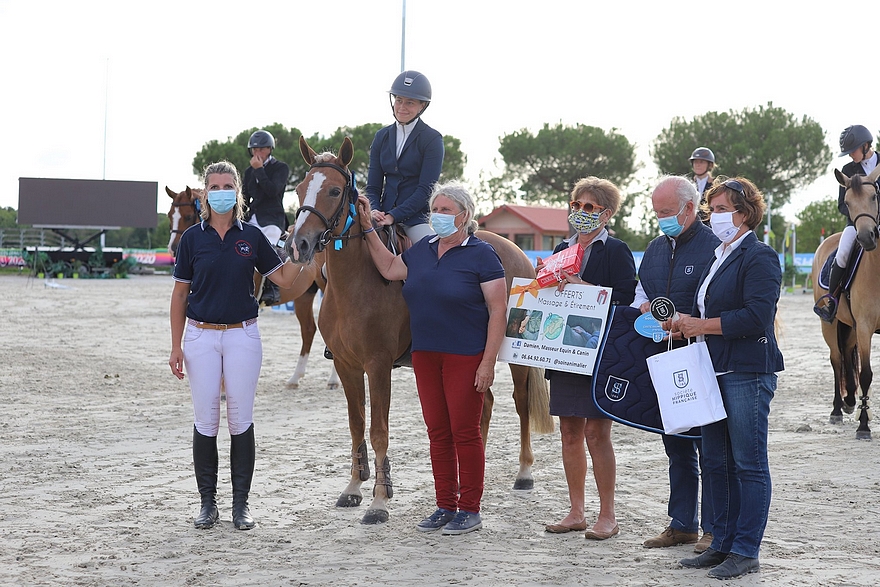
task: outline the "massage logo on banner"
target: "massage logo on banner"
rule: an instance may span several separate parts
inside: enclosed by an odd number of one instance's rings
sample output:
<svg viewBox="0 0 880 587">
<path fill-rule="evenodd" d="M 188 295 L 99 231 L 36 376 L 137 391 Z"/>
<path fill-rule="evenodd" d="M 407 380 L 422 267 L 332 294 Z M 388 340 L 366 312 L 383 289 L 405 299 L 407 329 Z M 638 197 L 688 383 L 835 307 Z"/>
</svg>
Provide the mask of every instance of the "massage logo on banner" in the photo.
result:
<svg viewBox="0 0 880 587">
<path fill-rule="evenodd" d="M 499 354 L 499 360 L 511 363 L 591 375 L 605 330 L 605 325 L 611 304 L 611 288 L 568 284 L 561 293 L 555 286 L 540 288 L 537 282 L 522 278 L 514 278 L 509 298 L 505 338 Z"/>
</svg>

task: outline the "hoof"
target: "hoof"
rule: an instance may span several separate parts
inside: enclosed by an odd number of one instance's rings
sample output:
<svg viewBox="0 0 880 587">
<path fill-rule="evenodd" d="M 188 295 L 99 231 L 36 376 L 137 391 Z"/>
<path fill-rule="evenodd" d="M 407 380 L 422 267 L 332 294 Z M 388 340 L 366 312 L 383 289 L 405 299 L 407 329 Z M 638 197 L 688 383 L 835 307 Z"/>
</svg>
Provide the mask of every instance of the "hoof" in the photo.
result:
<svg viewBox="0 0 880 587">
<path fill-rule="evenodd" d="M 361 505 L 362 499 L 362 495 L 345 494 L 341 494 L 336 503 L 336 507 L 357 507 Z"/>
<path fill-rule="evenodd" d="M 513 490 L 528 491 L 534 488 L 534 479 L 516 479 L 515 484 L 514 482 Z"/>
<path fill-rule="evenodd" d="M 361 521 L 362 524 L 373 525 L 386 523 L 390 517 L 386 510 L 372 509 L 367 511 Z"/>
<path fill-rule="evenodd" d="M 872 440 L 871 430 L 857 430 L 856 435 L 856 440 L 868 440 L 868 441 Z"/>
<path fill-rule="evenodd" d="M 850 405 L 846 403 L 842 406 L 843 411 L 847 414 L 851 414 L 853 413 L 855 408 L 855 404 L 851 405 Z"/>
<path fill-rule="evenodd" d="M 842 415 L 838 415 L 832 414 L 829 419 L 829 423 L 832 424 L 842 424 L 843 422 L 843 417 Z"/>
</svg>

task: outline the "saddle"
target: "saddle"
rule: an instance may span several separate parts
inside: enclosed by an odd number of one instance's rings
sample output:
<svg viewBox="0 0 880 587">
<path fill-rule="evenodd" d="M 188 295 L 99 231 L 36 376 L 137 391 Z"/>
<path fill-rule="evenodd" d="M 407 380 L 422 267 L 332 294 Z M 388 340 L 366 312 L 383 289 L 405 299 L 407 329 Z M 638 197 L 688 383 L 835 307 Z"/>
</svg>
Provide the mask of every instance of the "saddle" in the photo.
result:
<svg viewBox="0 0 880 587">
<path fill-rule="evenodd" d="M 846 271 L 841 282 L 841 291 L 849 291 L 860 263 L 864 250 L 861 246 L 856 246 L 851 254 L 847 264 Z M 825 261 L 819 275 L 818 284 L 822 288 L 827 290 L 830 284 L 829 282 L 832 263 L 834 263 L 838 249 L 835 249 Z"/>
<path fill-rule="evenodd" d="M 412 246 L 412 242 L 406 234 L 401 225 L 395 223 L 392 225 L 384 225 L 377 228 L 380 239 L 385 245 L 388 250 L 396 256 L 401 254 Z"/>
</svg>

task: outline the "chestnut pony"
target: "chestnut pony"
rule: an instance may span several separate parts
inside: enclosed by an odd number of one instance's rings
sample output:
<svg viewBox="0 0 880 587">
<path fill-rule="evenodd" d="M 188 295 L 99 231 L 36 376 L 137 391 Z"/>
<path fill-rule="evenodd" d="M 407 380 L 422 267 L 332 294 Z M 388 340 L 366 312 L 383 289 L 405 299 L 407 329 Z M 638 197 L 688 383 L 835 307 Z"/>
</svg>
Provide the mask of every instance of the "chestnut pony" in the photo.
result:
<svg viewBox="0 0 880 587">
<path fill-rule="evenodd" d="M 292 258 L 309 263 L 319 251 L 326 251 L 327 284 L 319 320 L 319 328 L 333 355 L 346 397 L 352 446 L 351 479 L 336 502 L 337 507 L 356 507 L 362 502 L 361 484 L 370 478 L 369 459 L 365 440 L 366 400 L 365 373 L 369 382 L 370 412 L 370 440 L 375 456 L 376 477 L 372 502 L 362 519 L 365 524 L 385 523 L 388 519 L 387 503 L 393 494 L 388 455 L 388 425 L 391 394 L 391 374 L 395 361 L 407 354 L 411 340 L 408 311 L 402 295 L 402 281 L 387 282 L 376 269 L 362 235 L 356 213 L 356 194 L 348 167 L 355 151 L 350 139 L 345 137 L 337 157 L 331 153 L 316 154 L 301 136 L 300 150 L 310 169 L 297 188 L 301 203 L 293 233 L 285 245 Z M 533 485 L 531 469 L 534 459 L 531 447 L 530 429 L 543 434 L 553 430 L 553 421 L 549 414 L 549 398 L 543 370 L 510 364 L 516 409 L 520 422 L 519 466 L 514 489 L 531 489 Z M 503 262 L 509 288 L 512 277 L 535 278 L 534 267 L 522 251 L 510 241 L 490 232 L 480 231 L 477 236 L 493 246 Z M 481 424 L 484 447 L 494 400 L 492 392 L 487 390 Z"/>
<path fill-rule="evenodd" d="M 286 383 L 288 387 L 295 388 L 299 387 L 299 380 L 305 375 L 310 351 L 317 329 L 313 308 L 313 304 L 319 288 L 323 289 L 324 282 L 319 271 L 316 271 L 316 280 L 314 285 L 304 292 L 292 289 L 279 289 L 282 304 L 294 301 L 294 310 L 300 325 L 302 345 L 298 361 L 294 373 Z M 199 211 L 204 202 L 204 189 L 192 189 L 188 186 L 182 192 L 175 192 L 166 186 L 166 192 L 172 200 L 171 208 L 167 214 L 170 222 L 170 237 L 167 249 L 175 256 L 180 237 L 185 230 L 199 221 Z M 334 368 L 332 368 L 327 384 L 329 389 L 337 389 L 340 383 Z M 255 271 L 254 280 L 254 292 L 261 292 L 263 277 Z"/>
<path fill-rule="evenodd" d="M 857 243 L 863 250 L 860 264 L 849 290 L 841 295 L 835 320 L 831 323 L 822 321 L 822 334 L 830 350 L 830 359 L 834 375 L 833 410 L 830 417 L 831 423 L 843 423 L 842 410 L 850 414 L 855 410 L 857 386 L 861 392 L 856 438 L 870 440 L 869 415 L 870 388 L 873 376 L 870 360 L 872 334 L 880 328 L 880 303 L 877 299 L 877 293 L 880 288 L 880 253 L 877 249 L 878 225 L 880 218 L 880 189 L 877 184 L 880 171 L 879 167 L 866 177 L 855 175 L 851 179 L 835 168 L 835 177 L 840 184 L 846 188 L 845 201 L 857 232 Z M 836 233 L 824 241 L 817 249 L 813 260 L 812 273 L 814 297 L 816 301 L 827 292 L 818 285 L 819 275 L 827 258 L 836 251 L 840 235 Z"/>
</svg>

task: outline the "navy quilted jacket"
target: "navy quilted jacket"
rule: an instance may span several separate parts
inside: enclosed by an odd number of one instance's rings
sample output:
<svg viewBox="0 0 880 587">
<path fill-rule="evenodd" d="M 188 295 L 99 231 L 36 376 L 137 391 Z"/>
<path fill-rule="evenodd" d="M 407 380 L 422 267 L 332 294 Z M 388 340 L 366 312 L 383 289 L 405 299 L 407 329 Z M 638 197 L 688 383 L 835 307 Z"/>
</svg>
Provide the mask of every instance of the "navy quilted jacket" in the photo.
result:
<svg viewBox="0 0 880 587">
<path fill-rule="evenodd" d="M 714 261 L 714 250 L 720 242 L 709 227 L 699 222 L 693 222 L 690 227 L 678 237 L 674 249 L 668 236 L 662 235 L 651 241 L 645 251 L 639 270 L 640 282 L 649 300 L 662 296 L 670 298 L 676 308 L 686 313 L 690 312 L 696 291 L 705 268 Z"/>
</svg>

